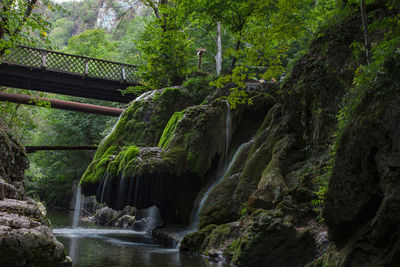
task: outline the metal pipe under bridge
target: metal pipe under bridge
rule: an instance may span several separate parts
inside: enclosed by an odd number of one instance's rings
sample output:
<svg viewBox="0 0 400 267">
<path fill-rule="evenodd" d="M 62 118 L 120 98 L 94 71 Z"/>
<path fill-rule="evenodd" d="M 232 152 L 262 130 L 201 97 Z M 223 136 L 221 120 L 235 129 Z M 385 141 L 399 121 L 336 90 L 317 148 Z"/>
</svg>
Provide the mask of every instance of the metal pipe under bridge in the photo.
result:
<svg viewBox="0 0 400 267">
<path fill-rule="evenodd" d="M 16 88 L 46 92 L 95 99 L 124 103 L 128 103 L 136 97 L 134 95 L 126 94 L 122 94 L 127 87 L 140 85 L 140 83 L 135 75 L 136 66 L 109 61 L 74 55 L 53 51 L 22 46 L 18 46 L 5 53 L 0 59 L 0 86 L 6 86 Z"/>
</svg>

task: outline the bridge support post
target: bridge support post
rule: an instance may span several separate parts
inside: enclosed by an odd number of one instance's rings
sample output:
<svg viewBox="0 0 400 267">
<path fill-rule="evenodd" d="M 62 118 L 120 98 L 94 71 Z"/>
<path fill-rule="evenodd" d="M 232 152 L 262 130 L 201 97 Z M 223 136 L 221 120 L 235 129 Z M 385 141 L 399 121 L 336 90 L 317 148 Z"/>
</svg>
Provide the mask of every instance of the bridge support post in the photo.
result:
<svg viewBox="0 0 400 267">
<path fill-rule="evenodd" d="M 122 82 L 125 82 L 126 80 L 126 75 L 124 66 L 121 66 L 121 72 Z"/>
<path fill-rule="evenodd" d="M 46 61 L 47 51 L 42 51 L 42 61 L 41 68 L 44 69 L 46 68 Z"/>
<path fill-rule="evenodd" d="M 87 76 L 88 76 L 88 71 L 89 65 L 88 67 L 89 63 L 89 59 L 87 58 L 86 57 L 85 66 L 85 71 L 84 75 Z"/>
</svg>

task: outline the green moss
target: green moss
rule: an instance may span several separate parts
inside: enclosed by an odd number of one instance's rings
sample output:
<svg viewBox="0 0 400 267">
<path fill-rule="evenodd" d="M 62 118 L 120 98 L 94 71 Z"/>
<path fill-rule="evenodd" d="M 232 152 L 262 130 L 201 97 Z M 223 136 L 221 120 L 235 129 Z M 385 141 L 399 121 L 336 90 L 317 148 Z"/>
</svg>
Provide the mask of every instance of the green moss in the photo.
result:
<svg viewBox="0 0 400 267">
<path fill-rule="evenodd" d="M 188 168 L 194 172 L 199 174 L 202 173 L 202 169 L 204 165 L 204 157 L 198 153 L 196 152 L 189 152 L 187 158 L 187 160 Z"/>
<path fill-rule="evenodd" d="M 216 88 L 209 85 L 211 81 L 215 80 L 218 76 L 197 76 L 199 77 L 188 78 L 183 84 L 184 88 L 188 91 L 189 95 L 194 99 L 196 103 L 201 103 L 212 91 L 216 91 Z"/>
<path fill-rule="evenodd" d="M 113 156 L 117 149 L 117 147 L 115 146 L 110 146 L 105 152 L 102 158 L 93 161 L 89 166 L 83 175 L 81 181 L 80 180 L 80 185 L 84 183 L 95 183 L 101 180 L 107 170 L 109 162 L 111 161 L 111 157 Z"/>
<path fill-rule="evenodd" d="M 182 251 L 186 251 L 194 253 L 203 253 L 204 247 L 208 244 L 204 244 L 205 239 L 206 239 L 217 226 L 218 225 L 209 225 L 205 227 L 204 227 L 198 231 L 189 234 L 185 236 L 181 242 L 180 250 Z"/>
<path fill-rule="evenodd" d="M 130 161 L 132 161 L 132 159 L 135 159 L 140 152 L 139 148 L 135 146 L 129 146 L 127 150 L 124 151 L 123 156 L 121 154 L 121 158 L 122 158 L 119 163 L 118 169 L 118 173 L 122 173 L 127 166 Z"/>
<path fill-rule="evenodd" d="M 180 162 L 180 163 L 184 162 L 186 155 L 186 151 L 185 147 L 180 146 L 176 146 L 163 152 L 162 155 L 163 160 L 165 160 L 171 162 L 176 162 L 174 163 Z"/>
<path fill-rule="evenodd" d="M 159 142 L 158 147 L 164 148 L 165 149 L 168 145 L 171 140 L 179 122 L 183 116 L 185 114 L 186 110 L 182 110 L 184 111 L 176 112 L 174 113 L 168 122 L 164 130 Z"/>
<path fill-rule="evenodd" d="M 165 101 L 167 101 L 169 102 L 174 100 L 177 95 L 182 95 L 182 93 L 180 89 L 176 87 L 170 87 L 172 88 L 167 88 L 163 90 L 160 97 Z"/>
<path fill-rule="evenodd" d="M 126 163 L 124 169 L 123 167 L 122 175 L 123 177 L 132 176 L 133 176 L 135 170 L 137 166 L 138 161 L 139 160 L 135 157 L 131 159 Z"/>
</svg>

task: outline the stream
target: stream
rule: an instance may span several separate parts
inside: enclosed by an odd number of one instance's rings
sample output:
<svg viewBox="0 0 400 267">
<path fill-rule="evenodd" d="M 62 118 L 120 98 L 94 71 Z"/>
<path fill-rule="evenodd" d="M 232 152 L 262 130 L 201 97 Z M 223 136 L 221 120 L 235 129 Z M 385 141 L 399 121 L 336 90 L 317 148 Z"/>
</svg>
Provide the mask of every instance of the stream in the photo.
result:
<svg viewBox="0 0 400 267">
<path fill-rule="evenodd" d="M 52 223 L 54 233 L 59 241 L 64 244 L 66 251 L 70 253 L 74 263 L 73 266 L 80 267 L 103 267 L 118 266 L 125 267 L 138 266 L 165 267 L 186 266 L 190 267 L 217 266 L 225 266 L 225 264 L 215 262 L 203 257 L 181 253 L 176 249 L 166 248 L 155 243 L 151 238 L 143 232 L 113 228 L 98 227 L 91 223 L 80 222 L 79 228 L 72 228 L 73 213 L 59 212 L 49 212 L 48 216 Z M 74 248 L 71 253 L 70 247 Z"/>
<path fill-rule="evenodd" d="M 181 253 L 176 249 L 167 248 L 159 245 L 145 232 L 97 226 L 93 223 L 83 222 L 79 221 L 82 201 L 81 187 L 78 187 L 75 198 L 75 211 L 70 213 L 54 212 L 49 212 L 48 216 L 52 223 L 54 233 L 59 241 L 64 244 L 66 251 L 72 259 L 74 267 L 102 267 L 117 266 L 128 267 L 133 266 L 170 267 L 185 266 L 183 267 L 222 266 L 226 266 L 226 264 L 221 262 L 214 262 L 204 257 Z M 225 138 L 225 163 L 222 171 L 222 175 L 211 184 L 200 200 L 194 211 L 194 215 L 191 223 L 187 229 L 180 231 L 181 237 L 198 229 L 199 214 L 212 189 L 217 185 L 230 170 L 242 150 L 248 143 L 242 144 L 234 154 L 232 159 L 228 162 L 228 156 L 232 127 L 232 121 L 229 103 L 227 103 L 226 125 Z M 148 225 L 150 230 L 157 226 L 154 212 L 156 208 L 150 208 L 146 217 L 151 222 L 155 223 Z M 103 202 L 103 197 L 107 179 L 104 179 L 104 183 L 101 196 L 101 202 Z M 123 187 L 122 183 L 119 187 Z"/>
</svg>

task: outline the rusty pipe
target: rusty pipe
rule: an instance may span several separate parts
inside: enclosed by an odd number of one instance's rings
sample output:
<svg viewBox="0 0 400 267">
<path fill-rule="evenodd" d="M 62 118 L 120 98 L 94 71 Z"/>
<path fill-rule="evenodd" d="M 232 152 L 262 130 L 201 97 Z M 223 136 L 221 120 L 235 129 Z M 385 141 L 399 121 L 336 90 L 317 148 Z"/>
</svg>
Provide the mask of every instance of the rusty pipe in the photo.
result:
<svg viewBox="0 0 400 267">
<path fill-rule="evenodd" d="M 24 95 L 15 94 L 11 93 L 4 92 L 0 92 L 0 101 L 7 101 L 15 103 L 30 105 L 36 106 L 36 100 L 50 102 L 51 108 L 67 110 L 88 113 L 118 117 L 123 111 L 123 109 L 102 106 L 75 102 L 53 99 Z"/>
</svg>

